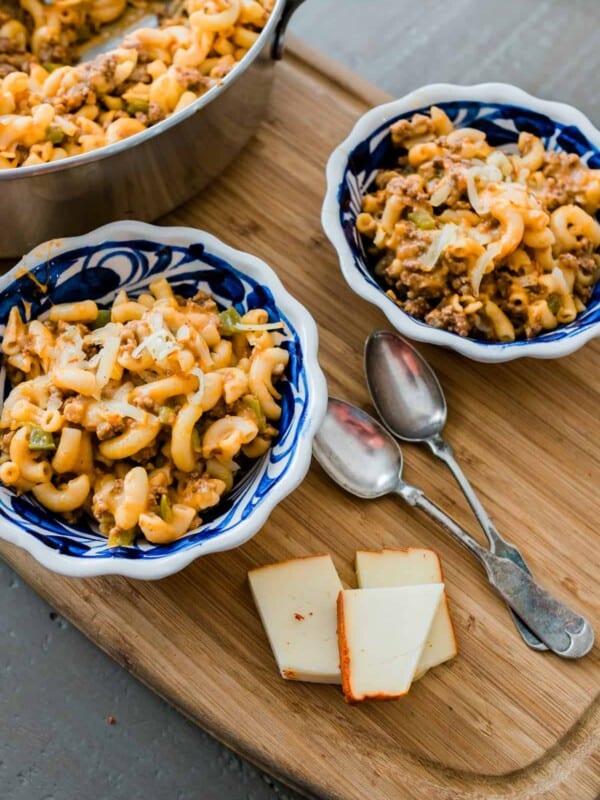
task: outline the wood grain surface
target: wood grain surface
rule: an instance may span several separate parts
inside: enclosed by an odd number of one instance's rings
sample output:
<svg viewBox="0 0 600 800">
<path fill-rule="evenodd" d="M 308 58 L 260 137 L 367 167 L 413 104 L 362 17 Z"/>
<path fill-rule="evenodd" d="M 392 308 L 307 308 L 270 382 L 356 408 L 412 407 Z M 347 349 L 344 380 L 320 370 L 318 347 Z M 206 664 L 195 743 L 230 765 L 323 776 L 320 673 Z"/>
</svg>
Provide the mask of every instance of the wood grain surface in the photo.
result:
<svg viewBox="0 0 600 800">
<path fill-rule="evenodd" d="M 331 800 L 494 800 L 499 799 L 594 800 L 600 791 L 600 662 L 598 646 L 581 662 L 569 662 L 528 650 L 512 626 L 505 606 L 489 587 L 476 561 L 423 517 L 391 497 L 368 503 L 343 494 L 315 464 L 302 486 L 276 509 L 263 530 L 242 549 L 201 558 L 181 573 L 158 582 L 137 582 L 117 577 L 73 581 L 40 568 L 25 552 L 2 543 L 0 554 L 46 599 L 126 668 L 223 742 L 296 789 Z M 501 531 L 519 545 L 536 576 L 553 592 L 588 617 L 600 632 L 598 511 L 600 478 L 598 415 L 600 348 L 598 341 L 561 361 L 522 360 L 498 367 L 478 364 L 441 349 L 422 347 L 442 381 L 449 402 L 448 438 Z M 362 347 L 368 333 L 387 324 L 382 314 L 355 296 L 345 284 L 319 222 L 326 158 L 367 106 L 386 96 L 295 44 L 278 71 L 270 114 L 245 152 L 216 183 L 162 222 L 200 227 L 265 259 L 277 270 L 287 288 L 310 308 L 318 324 L 321 338 L 320 358 L 332 393 L 369 407 L 362 372 Z M 331 551 L 344 583 L 354 585 L 352 562 L 355 549 L 384 545 L 433 547 L 441 554 L 460 650 L 458 658 L 426 675 L 403 701 L 348 707 L 337 687 L 297 684 L 280 680 L 246 582 L 247 569 L 278 560 L 322 551 Z M 405 447 L 406 476 L 478 536 L 478 530 L 449 474 L 421 448 Z"/>
</svg>

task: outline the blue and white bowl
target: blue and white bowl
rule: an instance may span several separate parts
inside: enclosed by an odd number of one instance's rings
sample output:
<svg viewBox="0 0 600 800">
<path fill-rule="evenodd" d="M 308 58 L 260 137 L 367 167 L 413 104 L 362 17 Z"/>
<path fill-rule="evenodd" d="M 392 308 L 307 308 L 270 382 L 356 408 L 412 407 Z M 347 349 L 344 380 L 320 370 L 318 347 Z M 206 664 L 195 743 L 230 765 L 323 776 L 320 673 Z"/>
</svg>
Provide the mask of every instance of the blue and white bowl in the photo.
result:
<svg viewBox="0 0 600 800">
<path fill-rule="evenodd" d="M 0 335 L 4 330 L 11 306 L 17 305 L 26 320 L 37 316 L 54 303 L 93 299 L 101 306 L 109 306 L 117 290 L 124 289 L 135 297 L 160 275 L 166 276 L 178 293 L 188 297 L 200 289 L 210 291 L 222 306 L 234 304 L 241 313 L 253 307 L 266 307 L 272 320 L 284 320 L 286 339 L 281 345 L 291 353 L 285 379 L 278 384 L 282 395 L 282 417 L 279 424 L 279 434 L 271 449 L 257 461 L 216 508 L 203 512 L 203 525 L 171 544 L 155 545 L 140 541 L 132 547 L 108 549 L 106 538 L 98 533 L 88 518 L 72 525 L 47 511 L 28 495 L 17 496 L 12 490 L 0 485 L 0 537 L 29 551 L 39 562 L 53 571 L 76 577 L 118 574 L 140 579 L 158 579 L 178 571 L 199 556 L 240 546 L 258 532 L 275 506 L 302 481 L 310 465 L 312 440 L 324 416 L 327 399 L 327 386 L 317 359 L 318 332 L 311 316 L 301 304 L 289 295 L 272 269 L 256 257 L 227 246 L 213 236 L 190 228 L 164 228 L 132 221 L 109 224 L 85 236 L 50 241 L 36 247 L 14 269 L 0 279 Z M 3 367 L 0 371 L 1 398 L 5 398 L 10 388 Z"/>
<path fill-rule="evenodd" d="M 355 292 L 381 309 L 399 332 L 413 339 L 451 348 L 474 360 L 492 363 L 508 361 L 519 357 L 552 358 L 568 355 L 593 338 L 600 335 L 600 283 L 596 287 L 590 304 L 573 322 L 542 334 L 531 340 L 497 343 L 464 338 L 454 333 L 435 328 L 403 311 L 384 293 L 388 287 L 373 274 L 355 220 L 361 209 L 361 198 L 371 190 L 377 170 L 395 165 L 395 153 L 389 133 L 389 126 L 396 121 L 427 110 L 434 104 L 442 108 L 457 127 L 474 127 L 485 131 L 491 144 L 514 151 L 520 132 L 525 130 L 539 136 L 547 149 L 577 153 L 590 168 L 600 168 L 600 133 L 581 112 L 565 104 L 541 100 L 509 84 L 490 83 L 471 86 L 436 84 L 423 87 L 398 100 L 373 108 L 360 118 L 349 135 L 332 154 L 327 164 L 327 189 L 322 210 L 322 226 L 337 251 L 344 278 Z"/>
</svg>

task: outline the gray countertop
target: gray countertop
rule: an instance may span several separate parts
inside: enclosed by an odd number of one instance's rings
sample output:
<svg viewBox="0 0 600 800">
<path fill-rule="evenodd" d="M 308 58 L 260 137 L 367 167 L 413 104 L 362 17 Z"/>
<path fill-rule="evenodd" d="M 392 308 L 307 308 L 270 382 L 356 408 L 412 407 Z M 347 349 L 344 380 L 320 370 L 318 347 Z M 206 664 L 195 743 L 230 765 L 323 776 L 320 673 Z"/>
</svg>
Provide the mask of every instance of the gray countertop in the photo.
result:
<svg viewBox="0 0 600 800">
<path fill-rule="evenodd" d="M 42 601 L 0 561 L 0 800 L 268 800 L 298 797 L 265 776 L 195 727 L 115 664 Z M 600 94 L 595 91 L 600 55 L 597 40 L 600 6 L 595 0 L 456 0 L 450 4 L 434 0 L 308 0 L 293 19 L 292 31 L 396 96 L 429 82 L 475 83 L 485 81 L 510 81 L 535 94 L 571 103 L 600 123 Z"/>
</svg>

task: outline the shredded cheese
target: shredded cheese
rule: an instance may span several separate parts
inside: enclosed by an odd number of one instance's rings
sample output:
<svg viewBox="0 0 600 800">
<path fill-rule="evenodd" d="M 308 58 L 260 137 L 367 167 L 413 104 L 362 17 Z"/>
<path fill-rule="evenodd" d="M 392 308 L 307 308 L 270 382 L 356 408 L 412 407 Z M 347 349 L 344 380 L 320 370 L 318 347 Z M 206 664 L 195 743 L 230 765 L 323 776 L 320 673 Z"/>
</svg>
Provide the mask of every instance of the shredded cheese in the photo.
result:
<svg viewBox="0 0 600 800">
<path fill-rule="evenodd" d="M 146 319 L 149 326 L 152 331 L 155 332 L 165 329 L 164 320 L 163 315 L 157 310 L 153 310 L 147 314 Z"/>
<path fill-rule="evenodd" d="M 145 348 L 149 352 L 156 361 L 160 361 L 172 353 L 181 350 L 180 346 L 176 343 L 171 333 L 165 327 L 155 331 L 147 337 L 136 347 L 132 353 L 132 358 L 140 358 Z"/>
</svg>

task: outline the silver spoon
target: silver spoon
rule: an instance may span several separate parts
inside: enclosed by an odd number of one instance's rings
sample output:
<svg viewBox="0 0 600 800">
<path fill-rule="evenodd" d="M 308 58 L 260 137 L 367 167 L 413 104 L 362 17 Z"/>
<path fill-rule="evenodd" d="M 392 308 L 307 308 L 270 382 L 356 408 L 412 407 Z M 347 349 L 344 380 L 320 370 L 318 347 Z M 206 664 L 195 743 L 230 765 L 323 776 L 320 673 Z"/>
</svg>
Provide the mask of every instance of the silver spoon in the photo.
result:
<svg viewBox="0 0 600 800">
<path fill-rule="evenodd" d="M 441 433 L 446 423 L 447 409 L 444 393 L 435 373 L 417 350 L 395 333 L 383 330 L 372 333 L 367 339 L 365 347 L 365 370 L 368 388 L 377 413 L 390 432 L 399 439 L 415 443 L 426 443 L 434 454 L 448 466 L 464 494 L 488 540 L 491 552 L 513 561 L 525 571 L 530 571 L 520 551 L 500 535 L 455 458 L 450 444 L 443 439 Z M 516 628 L 527 645 L 536 650 L 547 650 L 546 645 L 511 611 Z"/>
<path fill-rule="evenodd" d="M 494 554 L 482 546 L 447 514 L 424 495 L 423 491 L 403 481 L 401 476 L 403 464 L 402 453 L 397 443 L 384 427 L 363 411 L 342 400 L 329 397 L 327 413 L 313 444 L 314 455 L 323 468 L 341 487 L 360 498 L 373 499 L 395 492 L 410 505 L 415 506 L 426 513 L 482 562 L 491 584 L 509 605 L 550 649 L 562 657 L 577 658 L 587 654 L 593 645 L 594 633 L 588 621 L 554 598 L 511 560 Z"/>
</svg>

